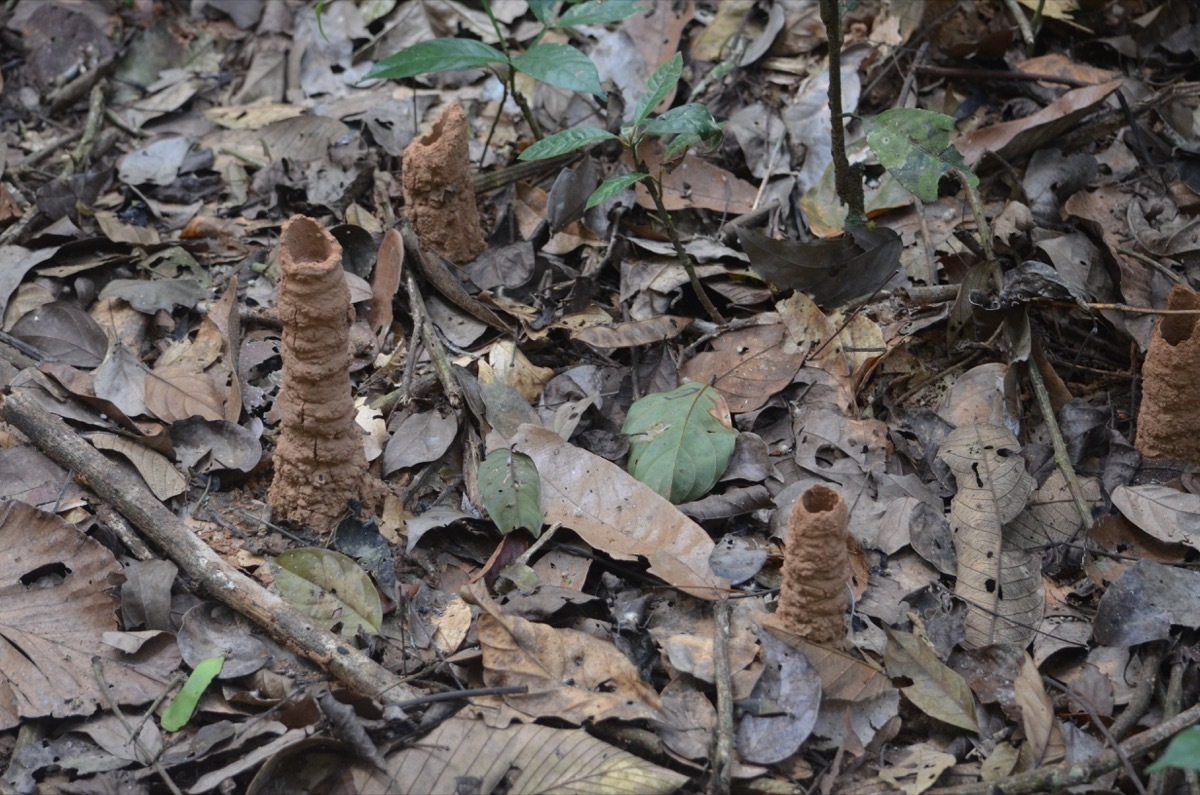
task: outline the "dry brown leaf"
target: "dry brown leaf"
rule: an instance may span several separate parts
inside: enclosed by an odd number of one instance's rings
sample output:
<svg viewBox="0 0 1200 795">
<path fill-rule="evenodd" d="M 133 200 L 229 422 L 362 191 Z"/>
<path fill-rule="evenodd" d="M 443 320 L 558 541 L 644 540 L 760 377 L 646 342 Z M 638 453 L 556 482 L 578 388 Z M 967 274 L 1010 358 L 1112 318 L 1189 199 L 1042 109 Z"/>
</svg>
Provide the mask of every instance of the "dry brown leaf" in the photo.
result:
<svg viewBox="0 0 1200 795">
<path fill-rule="evenodd" d="M 1016 518 L 1023 510 L 1037 482 L 1026 472 L 1016 436 L 1002 426 L 982 424 L 959 427 L 944 438 L 938 454 L 956 476 L 958 491 L 951 504 L 951 525 L 957 557 L 957 577 L 955 593 L 967 603 L 965 647 L 972 648 L 1007 642 L 1023 645 L 1033 638 L 1044 611 L 1044 598 L 1039 559 L 1003 539 L 1002 526 Z"/>
<path fill-rule="evenodd" d="M 224 418 L 224 401 L 221 394 L 208 376 L 175 366 L 160 369 L 156 368 L 147 376 L 145 400 L 148 412 L 167 423 L 197 415 L 209 420 L 220 420 Z"/>
<path fill-rule="evenodd" d="M 211 373 L 213 377 L 225 380 L 228 384 L 224 402 L 224 419 L 236 424 L 242 413 L 242 389 L 239 375 L 238 360 L 241 344 L 241 330 L 237 307 L 238 280 L 235 274 L 229 281 L 223 294 L 210 308 L 207 318 L 212 321 L 221 338 L 222 355 L 220 361 Z"/>
<path fill-rule="evenodd" d="M 165 501 L 184 492 L 187 487 L 187 478 L 174 467 L 166 457 L 126 437 L 111 433 L 98 432 L 87 437 L 98 450 L 111 450 L 120 454 L 130 461 L 158 499 Z"/>
<path fill-rule="evenodd" d="M 709 561 L 715 544 L 705 530 L 682 514 L 674 505 L 609 461 L 568 443 L 552 431 L 525 423 L 511 439 L 512 448 L 532 457 L 541 479 L 542 507 L 547 524 L 558 522 L 580 535 L 591 546 L 621 560 L 646 558 L 652 574 L 698 598 L 719 599 L 729 583 L 712 572 Z"/>
<path fill-rule="evenodd" d="M 657 692 L 644 682 L 633 663 L 612 644 L 575 630 L 555 628 L 504 614 L 481 585 L 477 584 L 462 594 L 486 611 L 479 619 L 477 630 L 483 653 L 484 681 L 489 687 L 527 686 L 528 693 L 503 696 L 505 703 L 530 719 L 555 718 L 578 724 L 609 719 L 630 720 L 662 720 L 661 706 Z"/>
<path fill-rule="evenodd" d="M 976 164 L 986 151 L 995 152 L 1010 161 L 1065 133 L 1106 98 L 1120 87 L 1121 80 L 1114 80 L 1102 84 L 1078 88 L 1068 92 L 1040 111 L 1027 117 L 982 128 L 959 139 L 955 144 L 968 165 Z"/>
<path fill-rule="evenodd" d="M 888 639 L 885 658 L 888 676 L 910 680 L 911 684 L 901 688 L 901 692 L 916 706 L 932 718 L 974 732 L 979 732 L 974 696 L 963 677 L 942 662 L 929 644 L 911 633 L 898 632 L 885 628 Z"/>
<path fill-rule="evenodd" d="M 775 394 L 790 384 L 804 361 L 804 353 L 787 344 L 784 325 L 754 326 L 725 333 L 712 340 L 713 351 L 699 354 L 684 365 L 680 372 L 683 377 L 702 383 L 710 383 L 722 394 L 729 406 L 731 412 L 738 413 L 755 410 L 763 405 Z"/>
<path fill-rule="evenodd" d="M 672 170 L 663 174 L 661 187 L 662 201 L 666 211 L 702 208 L 734 216 L 747 213 L 754 209 L 754 201 L 757 194 L 757 187 L 689 152 Z M 646 166 L 650 173 L 657 174 L 662 170 L 661 153 L 656 147 L 646 146 L 643 152 Z M 638 205 L 653 211 L 655 205 L 641 182 L 635 185 Z"/>
<path fill-rule="evenodd" d="M 107 684 L 118 704 L 148 703 L 161 693 L 179 657 L 134 665 L 123 661 L 121 653 L 102 642 L 103 633 L 116 630 L 118 601 L 109 589 L 110 579 L 121 571 L 110 551 L 60 518 L 20 502 L 0 502 L 0 549 L 6 550 L 0 561 L 0 671 L 0 729 L 11 729 L 26 719 L 88 715 L 105 703 L 91 662 L 95 656 L 102 660 Z"/>
<path fill-rule="evenodd" d="M 392 305 L 399 287 L 402 274 L 405 251 L 402 237 L 396 229 L 390 229 L 385 233 L 377 255 L 371 281 L 373 295 L 368 310 L 368 320 L 370 327 L 377 337 L 378 342 L 382 347 L 393 320 Z"/>
<path fill-rule="evenodd" d="M 776 618 L 775 614 L 765 614 L 759 618 L 760 625 L 776 637 L 802 651 L 821 677 L 823 697 L 845 701 L 867 701 L 893 688 L 886 674 L 876 666 L 837 648 L 814 643 L 797 635 Z"/>
</svg>

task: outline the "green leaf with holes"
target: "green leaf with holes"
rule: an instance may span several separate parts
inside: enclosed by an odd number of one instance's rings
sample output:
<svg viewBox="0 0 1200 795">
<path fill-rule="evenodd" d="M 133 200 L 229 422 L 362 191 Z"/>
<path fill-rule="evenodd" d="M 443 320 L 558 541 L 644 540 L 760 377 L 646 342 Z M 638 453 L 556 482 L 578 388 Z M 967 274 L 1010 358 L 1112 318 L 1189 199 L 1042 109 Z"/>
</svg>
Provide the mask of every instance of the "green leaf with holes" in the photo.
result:
<svg viewBox="0 0 1200 795">
<path fill-rule="evenodd" d="M 979 185 L 978 177 L 966 166 L 961 154 L 949 141 L 949 132 L 955 127 L 953 118 L 939 113 L 918 109 L 896 108 L 862 120 L 868 144 L 884 167 L 908 190 L 926 202 L 935 202 L 938 196 L 938 183 L 941 177 L 957 171 L 965 174 L 969 185 L 973 188 Z"/>
<path fill-rule="evenodd" d="M 183 687 L 164 711 L 160 723 L 164 730 L 174 732 L 186 725 L 193 715 L 200 698 L 211 683 L 219 674 L 225 659 L 223 655 L 202 660 L 192 672 Z"/>
<path fill-rule="evenodd" d="M 268 568 L 273 577 L 272 588 L 286 601 L 327 629 L 337 629 L 345 637 L 354 638 L 359 628 L 372 634 L 379 634 L 382 621 L 382 606 L 378 591 L 365 571 L 351 558 L 341 553 L 321 548 L 301 548 L 286 551 L 268 563 Z"/>
<path fill-rule="evenodd" d="M 540 479 L 535 463 L 528 455 L 507 449 L 498 449 L 491 452 L 480 465 L 478 475 L 479 486 L 485 507 L 501 533 L 507 533 L 518 528 L 525 528 L 535 537 L 539 536 L 543 523 L 543 514 L 541 510 Z"/>
<path fill-rule="evenodd" d="M 737 433 L 733 428 L 727 403 L 715 388 L 691 381 L 670 392 L 649 395 L 635 402 L 629 409 L 622 432 L 630 437 L 629 473 L 675 504 L 700 498 L 710 490 L 726 469 L 732 456 Z"/>
</svg>

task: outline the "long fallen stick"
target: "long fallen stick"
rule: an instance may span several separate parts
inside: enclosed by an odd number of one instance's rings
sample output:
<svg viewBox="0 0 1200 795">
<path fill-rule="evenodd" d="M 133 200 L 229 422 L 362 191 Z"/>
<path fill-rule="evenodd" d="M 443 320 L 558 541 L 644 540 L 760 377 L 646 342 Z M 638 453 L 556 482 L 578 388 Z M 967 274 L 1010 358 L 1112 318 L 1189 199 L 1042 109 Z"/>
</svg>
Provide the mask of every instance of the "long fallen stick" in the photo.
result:
<svg viewBox="0 0 1200 795">
<path fill-rule="evenodd" d="M 61 465 L 81 475 L 96 494 L 123 514 L 148 540 L 215 599 L 247 617 L 272 637 L 320 665 L 347 687 L 388 704 L 418 698 L 421 694 L 343 639 L 317 625 L 306 616 L 219 557 L 152 494 L 143 482 L 118 468 L 58 418 L 18 391 L 4 397 L 0 415 L 29 438 L 37 447 Z"/>
</svg>

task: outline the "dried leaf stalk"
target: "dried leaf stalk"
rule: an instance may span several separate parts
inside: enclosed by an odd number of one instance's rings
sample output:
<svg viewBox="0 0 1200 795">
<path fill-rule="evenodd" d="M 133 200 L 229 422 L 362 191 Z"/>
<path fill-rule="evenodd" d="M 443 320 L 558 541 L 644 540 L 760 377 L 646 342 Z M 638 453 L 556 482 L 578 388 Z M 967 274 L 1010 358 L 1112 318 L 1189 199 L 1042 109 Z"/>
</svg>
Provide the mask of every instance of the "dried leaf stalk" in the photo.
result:
<svg viewBox="0 0 1200 795">
<path fill-rule="evenodd" d="M 847 544 L 848 510 L 838 491 L 819 485 L 808 489 L 797 499 L 789 516 L 781 593 L 776 616 L 792 631 L 811 641 L 819 643 L 842 642 L 847 635 L 846 614 L 848 607 L 849 558 Z"/>
<path fill-rule="evenodd" d="M 325 532 L 331 530 L 345 513 L 349 498 L 372 504 L 378 485 L 368 474 L 361 433 L 356 423 L 349 372 L 351 362 L 349 332 L 352 316 L 350 297 L 342 266 L 342 249 L 334 237 L 312 218 L 294 215 L 283 226 L 281 238 L 281 272 L 278 310 L 282 328 L 283 383 L 280 392 L 281 430 L 274 458 L 275 474 L 267 497 L 274 514 Z"/>
<path fill-rule="evenodd" d="M 1195 378 L 1200 365 L 1200 329 L 1197 315 L 1171 315 L 1165 317 L 1155 330 L 1146 353 L 1142 370 L 1144 388 L 1138 417 L 1137 448 L 1145 455 L 1152 458 L 1164 457 L 1200 464 L 1200 401 L 1196 400 Z M 1200 310 L 1200 295 L 1184 286 L 1176 285 L 1168 297 L 1168 310 Z"/>
</svg>

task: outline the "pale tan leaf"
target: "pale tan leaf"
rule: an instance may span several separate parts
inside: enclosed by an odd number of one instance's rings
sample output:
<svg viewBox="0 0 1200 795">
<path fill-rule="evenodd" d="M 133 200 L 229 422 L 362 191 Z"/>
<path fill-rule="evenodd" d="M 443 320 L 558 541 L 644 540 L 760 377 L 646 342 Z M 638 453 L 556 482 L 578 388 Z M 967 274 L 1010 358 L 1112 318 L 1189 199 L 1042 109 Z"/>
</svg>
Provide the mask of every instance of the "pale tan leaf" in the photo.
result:
<svg viewBox="0 0 1200 795">
<path fill-rule="evenodd" d="M 908 795 L 918 795 L 933 786 L 942 773 L 957 763 L 955 755 L 942 752 L 927 744 L 919 743 L 910 747 L 903 757 L 891 767 L 880 770 L 879 775 L 880 779 L 900 789 Z"/>
<path fill-rule="evenodd" d="M 174 467 L 166 457 L 126 437 L 111 433 L 99 432 L 87 436 L 96 449 L 116 451 L 130 461 L 158 499 L 164 501 L 185 492 L 187 485 L 187 478 Z"/>
<path fill-rule="evenodd" d="M 901 688 L 901 692 L 915 705 L 929 716 L 958 727 L 975 732 L 979 731 L 974 697 L 964 678 L 944 664 L 928 644 L 911 633 L 897 632 L 884 627 L 889 640 L 884 659 L 888 675 L 893 678 L 902 677 L 912 680 L 912 684 Z"/>
<path fill-rule="evenodd" d="M 674 505 L 609 461 L 568 443 L 552 431 L 525 423 L 511 439 L 513 449 L 531 456 L 541 477 L 542 507 L 547 524 L 558 522 L 580 535 L 590 545 L 624 561 L 644 557 L 650 565 L 650 572 L 693 596 L 708 599 L 719 598 L 729 583 L 712 572 L 709 562 L 715 543 L 704 529 L 681 513 Z"/>
<path fill-rule="evenodd" d="M 1028 652 L 1025 652 L 1022 666 L 1014 681 L 1015 700 L 1021 711 L 1021 720 L 1027 741 L 1022 750 L 1022 757 L 1028 751 L 1032 768 L 1061 761 L 1065 756 L 1064 740 L 1055 715 L 1055 710 L 1045 689 L 1042 678 Z"/>
<path fill-rule="evenodd" d="M 207 375 L 171 366 L 153 371 L 147 376 L 145 400 L 148 411 L 165 422 L 172 422 L 194 416 L 200 416 L 208 420 L 221 420 L 224 416 L 224 402 L 218 390 Z"/>
<path fill-rule="evenodd" d="M 1004 539 L 1001 527 L 1021 514 L 1036 483 L 1026 471 L 1016 437 L 1002 426 L 980 424 L 960 427 L 945 437 L 937 454 L 955 474 L 958 490 L 951 504 L 951 525 L 957 558 L 956 594 L 967 603 L 965 647 L 972 648 L 1007 642 L 1026 644 L 1033 638 L 1044 611 L 1044 596 L 1039 559 Z"/>
<path fill-rule="evenodd" d="M 514 793 L 637 793 L 647 795 L 669 795 L 687 782 L 688 777 L 653 764 L 590 736 L 584 731 L 533 725 L 519 725 L 494 729 L 479 721 L 453 718 L 444 722 L 415 744 L 387 757 L 387 772 L 377 771 L 360 762 L 349 771 L 348 790 L 356 792 L 421 793 L 453 793 L 465 776 L 481 779 L 476 791 L 485 794 L 501 790 Z"/>
<path fill-rule="evenodd" d="M 636 347 L 661 342 L 676 337 L 692 323 L 690 318 L 662 315 L 648 319 L 607 325 L 589 325 L 574 332 L 571 337 L 593 347 L 610 349 Z"/>
</svg>

